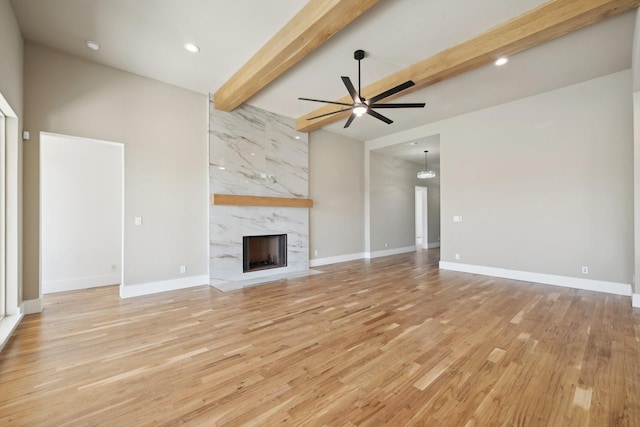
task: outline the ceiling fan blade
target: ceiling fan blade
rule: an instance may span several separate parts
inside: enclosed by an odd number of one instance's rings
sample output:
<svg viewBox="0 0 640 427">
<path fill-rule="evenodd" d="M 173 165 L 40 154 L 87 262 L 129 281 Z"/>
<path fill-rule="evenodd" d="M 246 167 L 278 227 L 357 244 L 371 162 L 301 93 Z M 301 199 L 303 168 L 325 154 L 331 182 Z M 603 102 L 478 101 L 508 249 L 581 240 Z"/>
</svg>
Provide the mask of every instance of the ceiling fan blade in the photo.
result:
<svg viewBox="0 0 640 427">
<path fill-rule="evenodd" d="M 342 76 L 341 78 L 348 91 L 352 98 L 354 102 L 355 103 L 359 103 L 361 102 L 360 97 L 352 83 L 349 77 L 345 76 Z"/>
<path fill-rule="evenodd" d="M 378 113 L 370 108 L 368 109 L 367 110 L 367 114 L 368 114 L 388 124 L 390 124 L 394 122 L 390 119 Z"/>
<path fill-rule="evenodd" d="M 297 99 L 302 100 L 310 101 L 326 103 L 338 105 L 349 106 L 351 106 L 351 104 L 339 102 L 331 101 L 316 99 L 306 98 L 300 97 Z"/>
<path fill-rule="evenodd" d="M 355 118 L 356 116 L 353 112 L 348 119 L 344 126 L 344 128 L 348 128 Z"/>
<path fill-rule="evenodd" d="M 374 104 L 369 106 L 369 108 L 424 108 L 426 104 L 424 103 L 388 103 L 386 104 Z"/>
<path fill-rule="evenodd" d="M 369 105 L 374 104 L 378 101 L 395 94 L 415 85 L 414 81 L 409 80 L 395 87 L 381 93 L 369 99 Z"/>
<path fill-rule="evenodd" d="M 350 109 L 344 109 L 336 111 L 335 111 L 308 118 L 307 119 L 307 120 L 311 120 L 339 113 L 346 111 L 350 111 Z"/>
</svg>

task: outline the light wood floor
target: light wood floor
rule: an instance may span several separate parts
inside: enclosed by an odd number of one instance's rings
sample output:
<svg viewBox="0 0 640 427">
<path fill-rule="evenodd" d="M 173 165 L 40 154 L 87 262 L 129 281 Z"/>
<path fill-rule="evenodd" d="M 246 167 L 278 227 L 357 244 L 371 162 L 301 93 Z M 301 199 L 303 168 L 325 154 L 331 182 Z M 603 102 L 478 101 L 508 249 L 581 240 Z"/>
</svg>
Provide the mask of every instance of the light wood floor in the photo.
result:
<svg viewBox="0 0 640 427">
<path fill-rule="evenodd" d="M 437 249 L 367 261 L 358 261 L 317 268 L 325 273 L 224 294 L 206 286 L 146 297 L 120 300 L 116 286 L 45 296 L 45 313 L 27 316 L 0 356 L 0 425 L 56 426 L 97 425 L 137 426 L 212 425 L 447 426 L 640 426 L 640 311 L 631 309 L 630 298 L 437 270 Z"/>
</svg>

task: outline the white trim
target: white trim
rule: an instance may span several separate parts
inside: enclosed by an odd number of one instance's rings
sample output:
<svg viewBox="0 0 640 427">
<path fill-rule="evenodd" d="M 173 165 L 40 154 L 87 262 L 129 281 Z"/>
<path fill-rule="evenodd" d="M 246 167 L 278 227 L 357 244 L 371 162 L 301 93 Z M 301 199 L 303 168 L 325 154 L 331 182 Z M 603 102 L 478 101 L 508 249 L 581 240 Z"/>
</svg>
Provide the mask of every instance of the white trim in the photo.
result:
<svg viewBox="0 0 640 427">
<path fill-rule="evenodd" d="M 416 252 L 416 245 L 407 247 L 388 249 L 382 250 L 369 253 L 365 253 L 365 258 L 370 259 L 388 256 L 406 253 L 412 252 Z"/>
<path fill-rule="evenodd" d="M 593 280 L 571 277 L 521 271 L 490 267 L 450 262 L 440 261 L 439 268 L 443 270 L 448 270 L 497 277 L 529 282 L 593 291 L 627 296 L 631 296 L 631 285 L 622 283 Z"/>
<path fill-rule="evenodd" d="M 45 282 L 42 285 L 42 293 L 44 294 L 91 288 L 114 285 L 120 283 L 121 278 L 121 274 L 112 274 L 109 275 L 72 279 L 68 279 Z"/>
<path fill-rule="evenodd" d="M 435 248 L 439 248 L 440 246 L 440 242 L 437 242 L 433 243 L 428 243 L 428 248 L 430 249 Z"/>
<path fill-rule="evenodd" d="M 13 315 L 6 316 L 0 320 L 0 352 L 9 340 L 14 331 L 22 319 L 24 314 L 17 314 Z"/>
<path fill-rule="evenodd" d="M 97 139 L 77 136 L 40 131 L 40 136 L 44 135 L 47 136 L 58 138 L 70 139 L 71 140 L 83 142 L 91 142 L 109 145 L 119 147 L 124 150 L 124 144 L 122 143 L 115 142 Z"/>
<path fill-rule="evenodd" d="M 0 111 L 5 117 L 4 123 L 5 155 L 3 160 L 6 166 L 3 187 L 5 192 L 4 207 L 4 239 L 3 246 L 5 257 L 3 261 L 4 265 L 4 313 L 6 317 L 23 315 L 20 311 L 19 296 L 21 286 L 19 278 L 22 264 L 21 251 L 22 235 L 21 216 L 22 198 L 21 194 L 22 182 L 20 171 L 22 146 L 19 136 L 20 121 L 4 96 L 0 92 Z"/>
<path fill-rule="evenodd" d="M 39 299 L 35 299 L 23 301 L 22 306 L 22 311 L 25 315 L 32 314 L 40 313 L 43 311 L 43 307 L 42 298 L 37 298 Z"/>
<path fill-rule="evenodd" d="M 640 308 L 640 294 L 634 294 L 636 293 L 632 294 L 632 307 L 636 308 Z"/>
<path fill-rule="evenodd" d="M 353 254 L 348 254 L 330 257 L 323 258 L 319 258 L 310 260 L 310 267 L 313 267 L 338 263 L 351 261 L 365 258 L 366 253 L 351 253 Z"/>
<path fill-rule="evenodd" d="M 208 285 L 209 283 L 209 277 L 206 275 L 200 275 L 162 281 L 143 283 L 141 284 L 120 286 L 120 298 L 128 298 L 176 290 L 199 286 Z"/>
</svg>

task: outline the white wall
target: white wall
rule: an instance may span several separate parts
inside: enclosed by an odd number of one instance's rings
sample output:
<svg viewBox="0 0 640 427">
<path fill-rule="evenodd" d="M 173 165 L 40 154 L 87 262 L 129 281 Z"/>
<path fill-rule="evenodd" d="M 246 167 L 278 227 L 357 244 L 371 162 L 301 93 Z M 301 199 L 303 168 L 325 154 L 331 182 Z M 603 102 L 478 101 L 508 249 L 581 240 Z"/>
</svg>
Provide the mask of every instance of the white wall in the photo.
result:
<svg viewBox="0 0 640 427">
<path fill-rule="evenodd" d="M 47 132 L 124 143 L 125 156 L 124 275 L 121 294 L 129 296 L 186 286 L 208 284 L 208 176 L 207 145 L 208 101 L 207 96 L 74 57 L 46 48 L 27 43 L 25 47 L 25 128 L 31 132 L 32 139 L 24 145 L 24 263 L 25 298 L 38 298 L 40 290 L 39 227 L 39 132 Z M 143 216 L 143 226 L 133 225 L 136 216 Z M 179 265 L 187 265 L 187 274 L 180 274 Z"/>
<path fill-rule="evenodd" d="M 362 142 L 322 130 L 309 134 L 309 197 L 313 199 L 314 205 L 310 212 L 310 257 L 312 266 L 327 261 L 335 262 L 350 259 L 362 258 L 364 254 L 364 224 L 363 220 L 364 210 L 364 151 Z"/>
<path fill-rule="evenodd" d="M 41 186 L 42 292 L 46 293 L 118 284 L 121 278 L 122 236 L 123 145 L 119 144 L 43 133 L 40 137 Z"/>
<path fill-rule="evenodd" d="M 439 133 L 441 137 L 441 154 L 442 260 L 455 264 L 455 253 L 462 255 L 459 263 L 630 285 L 633 273 L 633 127 L 630 70 L 603 77 L 367 142 L 365 147 L 372 149 Z M 452 216 L 463 214 L 463 223 L 452 223 Z M 581 275 L 581 266 L 589 266 L 589 276 Z"/>
</svg>

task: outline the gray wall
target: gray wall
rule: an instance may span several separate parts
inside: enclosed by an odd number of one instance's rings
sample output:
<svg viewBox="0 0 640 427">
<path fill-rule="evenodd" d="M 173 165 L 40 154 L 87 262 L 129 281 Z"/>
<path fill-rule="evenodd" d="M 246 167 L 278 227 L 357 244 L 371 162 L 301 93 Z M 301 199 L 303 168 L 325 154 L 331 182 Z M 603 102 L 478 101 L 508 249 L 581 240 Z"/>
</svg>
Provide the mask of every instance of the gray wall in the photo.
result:
<svg viewBox="0 0 640 427">
<path fill-rule="evenodd" d="M 0 69 L 0 91 L 11 106 L 20 119 L 22 118 L 23 102 L 23 40 L 9 0 L 0 0 L 0 59 L 2 66 Z"/>
<path fill-rule="evenodd" d="M 371 252 L 377 251 L 404 248 L 415 245 L 415 186 L 427 187 L 428 219 L 428 243 L 433 244 L 439 243 L 440 233 L 440 169 L 433 168 L 437 174 L 435 178 L 424 180 L 417 178 L 417 172 L 424 167 L 411 162 L 405 161 L 372 151 L 370 155 L 370 216 Z"/>
<path fill-rule="evenodd" d="M 124 285 L 151 283 L 180 278 L 179 265 L 187 265 L 188 276 L 207 275 L 208 227 L 207 96 L 192 92 L 27 43 L 25 47 L 25 128 L 31 132 L 31 140 L 24 146 L 24 277 L 25 299 L 39 298 L 39 132 L 43 131 L 123 143 L 125 151 Z M 134 226 L 134 216 L 143 216 L 143 226 Z"/>
<path fill-rule="evenodd" d="M 374 252 L 415 246 L 415 195 L 416 175 L 419 168 L 417 164 L 377 153 L 371 151 L 370 156 L 369 178 L 370 188 L 370 236 L 371 246 L 370 251 Z"/>
<path fill-rule="evenodd" d="M 372 149 L 439 133 L 441 147 L 442 261 L 456 262 L 454 255 L 460 253 L 459 263 L 631 284 L 633 271 L 633 135 L 631 77 L 630 70 L 603 77 L 367 142 L 367 148 Z M 463 223 L 452 223 L 452 216 L 463 214 Z M 590 266 L 589 276 L 581 275 L 581 266 Z"/>
<path fill-rule="evenodd" d="M 353 254 L 360 254 L 364 252 L 364 151 L 362 142 L 321 130 L 309 134 L 309 194 L 315 204 L 310 211 L 310 258 L 314 259 Z M 317 257 L 314 251 L 318 251 Z"/>
</svg>

